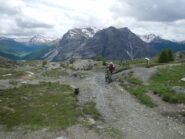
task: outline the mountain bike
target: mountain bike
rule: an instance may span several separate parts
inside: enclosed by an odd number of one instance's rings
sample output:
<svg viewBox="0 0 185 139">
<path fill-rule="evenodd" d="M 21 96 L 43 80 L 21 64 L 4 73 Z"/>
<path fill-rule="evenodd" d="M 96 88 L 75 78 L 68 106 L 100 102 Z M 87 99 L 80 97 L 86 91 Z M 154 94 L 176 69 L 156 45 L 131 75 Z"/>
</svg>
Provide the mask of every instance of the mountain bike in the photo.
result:
<svg viewBox="0 0 185 139">
<path fill-rule="evenodd" d="M 106 69 L 105 74 L 105 81 L 108 83 L 112 82 L 111 73 L 109 69 Z"/>
</svg>

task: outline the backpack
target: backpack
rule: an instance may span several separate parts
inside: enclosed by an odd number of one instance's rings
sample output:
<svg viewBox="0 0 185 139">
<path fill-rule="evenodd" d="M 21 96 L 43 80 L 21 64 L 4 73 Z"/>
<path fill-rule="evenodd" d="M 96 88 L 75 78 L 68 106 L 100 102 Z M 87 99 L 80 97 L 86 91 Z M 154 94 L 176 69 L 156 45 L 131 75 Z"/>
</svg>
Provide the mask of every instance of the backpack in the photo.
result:
<svg viewBox="0 0 185 139">
<path fill-rule="evenodd" d="M 110 71 L 113 71 L 114 70 L 114 66 L 111 64 L 112 65 L 108 65 L 110 66 L 108 67 Z"/>
</svg>

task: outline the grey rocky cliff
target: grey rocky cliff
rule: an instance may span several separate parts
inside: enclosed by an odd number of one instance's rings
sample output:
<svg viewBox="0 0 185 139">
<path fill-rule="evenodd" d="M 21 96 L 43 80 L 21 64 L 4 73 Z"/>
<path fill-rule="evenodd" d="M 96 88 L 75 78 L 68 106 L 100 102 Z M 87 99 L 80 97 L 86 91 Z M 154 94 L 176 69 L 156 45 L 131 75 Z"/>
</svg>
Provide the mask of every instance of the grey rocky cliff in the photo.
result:
<svg viewBox="0 0 185 139">
<path fill-rule="evenodd" d="M 137 58 L 154 56 L 156 54 L 154 50 L 146 43 L 139 38 L 138 36 L 133 33 L 127 28 L 122 28 L 118 29 L 114 27 L 111 27 L 98 31 L 97 32 L 90 28 L 78 29 L 73 29 L 68 31 L 63 37 L 60 41 L 58 46 L 57 48 L 58 54 L 52 59 L 57 61 L 62 60 L 64 60 L 72 58 L 91 59 L 95 59 L 96 56 L 101 56 L 107 59 L 112 60 L 119 60 L 132 59 Z"/>
</svg>

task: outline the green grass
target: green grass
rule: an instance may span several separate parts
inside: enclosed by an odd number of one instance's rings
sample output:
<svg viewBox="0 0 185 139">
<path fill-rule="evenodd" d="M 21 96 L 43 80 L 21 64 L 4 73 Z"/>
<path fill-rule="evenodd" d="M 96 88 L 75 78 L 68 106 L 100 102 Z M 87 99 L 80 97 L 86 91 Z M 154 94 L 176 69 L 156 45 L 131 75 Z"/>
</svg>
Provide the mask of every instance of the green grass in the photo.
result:
<svg viewBox="0 0 185 139">
<path fill-rule="evenodd" d="M 131 68 L 128 66 L 124 66 L 124 67 L 117 69 L 117 67 L 113 73 L 114 74 L 116 74 L 125 70 L 127 70 Z"/>
<path fill-rule="evenodd" d="M 9 83 L 13 85 L 17 85 L 19 82 L 20 81 L 14 80 L 10 80 Z"/>
<path fill-rule="evenodd" d="M 82 112 L 86 115 L 88 115 L 92 116 L 93 119 L 98 120 L 102 120 L 101 114 L 99 113 L 95 107 L 96 105 L 96 103 L 92 101 L 88 102 L 87 102 L 84 104 Z"/>
<path fill-rule="evenodd" d="M 132 77 L 131 77 L 127 79 L 129 80 L 128 81 L 132 84 L 138 85 L 142 85 L 143 82 L 142 81 Z"/>
<path fill-rule="evenodd" d="M 22 71 L 19 71 L 15 69 L 11 69 L 13 68 L 9 69 L 8 68 L 6 69 L 0 69 L 0 79 L 13 79 L 18 78 L 22 76 L 26 75 L 26 73 Z M 8 76 L 7 75 L 7 74 L 13 74 Z"/>
<path fill-rule="evenodd" d="M 82 105 L 77 104 L 73 95 L 73 89 L 67 85 L 62 85 L 58 83 L 43 82 L 37 85 L 25 85 L 18 88 L 11 89 L 5 90 L 0 90 L 0 104 L 1 102 L 0 109 L 1 109 L 0 114 L 0 125 L 4 125 L 5 129 L 11 129 L 14 127 L 19 127 L 27 129 L 35 130 L 45 128 L 51 129 L 64 128 L 75 124 L 80 123 L 78 119 L 79 117 L 89 115 L 95 119 L 99 119 L 100 115 L 95 107 L 95 103 L 91 102 L 87 102 L 86 104 Z"/>
<path fill-rule="evenodd" d="M 77 73 L 80 75 L 80 78 L 84 78 L 90 75 L 87 73 L 81 72 Z"/>
<path fill-rule="evenodd" d="M 66 71 L 59 68 L 55 69 L 46 71 L 43 73 L 42 74 L 43 76 L 48 77 L 54 77 L 67 76 L 68 74 Z"/>
<path fill-rule="evenodd" d="M 129 77 L 127 80 L 128 84 L 121 84 L 124 88 L 128 90 L 129 92 L 130 93 L 136 97 L 142 104 L 144 104 L 149 107 L 155 107 L 156 105 L 148 95 L 146 94 L 147 90 L 145 85 L 143 85 L 143 82 L 133 77 Z"/>
<path fill-rule="evenodd" d="M 106 131 L 109 135 L 115 139 L 122 139 L 122 135 L 123 136 L 121 131 L 115 128 L 109 128 L 111 129 L 107 129 Z"/>
<path fill-rule="evenodd" d="M 173 103 L 184 103 L 185 105 L 185 95 L 183 94 L 177 94 L 171 91 L 171 87 L 176 86 L 180 86 L 184 88 L 185 88 L 185 83 L 180 81 L 181 78 L 185 77 L 185 65 L 180 65 L 176 66 L 168 67 L 161 69 L 159 69 L 157 73 L 152 76 L 150 80 L 150 85 L 148 87 L 149 89 L 158 94 L 162 97 L 163 100 Z"/>
<path fill-rule="evenodd" d="M 65 85 L 61 85 L 58 83 L 42 83 L 38 85 L 25 85 L 19 88 L 17 88 L 6 90 L 0 91 L 1 106 L 0 117 L 0 123 L 4 125 L 8 128 L 10 128 L 14 126 L 19 126 L 27 128 L 36 129 L 43 128 L 41 127 L 52 128 L 58 128 L 56 127 L 64 128 L 76 122 L 76 118 L 80 115 L 80 112 L 76 109 L 75 108 L 76 104 L 74 103 L 74 99 L 72 96 L 72 90 L 69 86 Z"/>
<path fill-rule="evenodd" d="M 149 66 L 147 64 L 145 59 L 143 58 L 131 60 L 123 61 L 115 61 L 116 64 L 123 66 L 130 67 L 152 67 L 160 65 L 163 65 L 167 63 L 159 63 L 158 61 L 158 57 L 153 57 L 151 58 L 150 59 Z M 178 60 L 176 60 L 174 61 L 170 63 L 177 63 L 181 61 Z"/>
<path fill-rule="evenodd" d="M 156 106 L 156 105 L 148 95 L 146 95 L 146 91 L 147 91 L 144 86 L 140 86 L 136 88 L 132 87 L 129 87 L 127 88 L 130 93 L 136 96 L 136 97 L 141 103 L 147 105 L 145 106 L 151 107 L 151 108 Z"/>
<path fill-rule="evenodd" d="M 94 129 L 96 132 L 102 136 L 103 135 L 104 135 L 106 136 L 104 137 L 109 136 L 114 139 L 123 139 L 123 134 L 121 130 L 111 127 L 110 129 L 110 127 L 99 129 L 101 128 L 96 128 L 90 127 L 90 129 Z"/>
<path fill-rule="evenodd" d="M 174 86 L 180 86 L 185 88 L 185 83 L 180 81 L 181 78 L 185 77 L 185 65 L 177 65 L 179 66 L 174 66 L 158 69 L 158 72 L 151 77 L 149 85 L 143 85 L 141 81 L 132 77 L 128 78 L 129 85 L 128 83 L 127 85 L 123 84 L 123 85 L 130 93 L 136 96 L 136 98 L 138 98 L 140 102 L 150 107 L 154 107 L 155 105 L 151 99 L 146 93 L 146 92 L 151 91 L 160 96 L 165 101 L 172 103 L 184 103 L 185 105 L 185 94 L 177 94 L 171 91 L 171 88 Z"/>
<path fill-rule="evenodd" d="M 143 58 L 140 58 L 131 60 L 123 61 L 116 61 L 117 64 L 122 65 L 135 65 L 133 64 L 140 65 L 146 65 L 146 60 Z M 157 57 L 153 57 L 151 58 L 150 59 L 150 63 L 157 63 Z"/>
</svg>

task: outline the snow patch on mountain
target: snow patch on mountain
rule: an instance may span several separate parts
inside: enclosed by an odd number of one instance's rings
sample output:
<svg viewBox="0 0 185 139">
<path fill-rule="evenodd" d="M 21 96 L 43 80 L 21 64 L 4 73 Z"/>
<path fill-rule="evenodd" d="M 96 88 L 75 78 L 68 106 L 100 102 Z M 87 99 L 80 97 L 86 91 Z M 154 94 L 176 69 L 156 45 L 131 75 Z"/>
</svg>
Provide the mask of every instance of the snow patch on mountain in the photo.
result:
<svg viewBox="0 0 185 139">
<path fill-rule="evenodd" d="M 65 36 L 67 39 L 76 37 L 77 36 L 83 36 L 87 38 L 92 38 L 98 30 L 99 29 L 93 28 L 75 28 L 70 30 L 69 30 L 66 36 Z"/>
<path fill-rule="evenodd" d="M 55 38 L 51 38 L 40 35 L 36 35 L 32 37 L 18 38 L 13 38 L 13 40 L 17 41 L 15 42 L 23 43 L 27 45 L 32 45 L 30 46 L 34 45 L 37 45 L 46 44 L 51 42 L 57 39 Z"/>
<path fill-rule="evenodd" d="M 84 28 L 83 27 L 82 32 L 88 36 L 88 37 L 92 38 L 98 30 L 99 29 L 93 28 Z"/>
<path fill-rule="evenodd" d="M 139 35 L 140 39 L 142 39 L 144 42 L 149 43 L 158 38 L 160 37 L 158 36 L 157 36 L 154 34 L 150 34 L 148 35 Z"/>
<path fill-rule="evenodd" d="M 26 44 L 28 44 L 28 43 L 31 38 L 14 38 L 15 41 L 18 42 Z"/>
<path fill-rule="evenodd" d="M 29 44 L 34 45 L 45 44 L 55 40 L 56 39 L 51 38 L 47 38 L 44 36 L 40 35 L 36 35 L 29 40 Z"/>
</svg>

